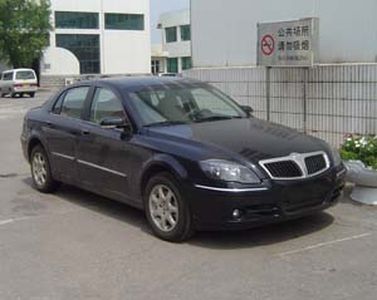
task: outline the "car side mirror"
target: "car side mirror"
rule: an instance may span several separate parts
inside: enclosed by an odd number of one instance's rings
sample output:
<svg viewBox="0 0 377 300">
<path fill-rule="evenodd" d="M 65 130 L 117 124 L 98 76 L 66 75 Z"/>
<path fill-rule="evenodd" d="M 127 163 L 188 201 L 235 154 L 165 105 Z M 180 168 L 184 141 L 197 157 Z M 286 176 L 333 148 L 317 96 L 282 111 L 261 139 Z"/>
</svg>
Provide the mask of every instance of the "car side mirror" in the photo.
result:
<svg viewBox="0 0 377 300">
<path fill-rule="evenodd" d="M 254 112 L 254 109 L 251 107 L 247 105 L 245 105 L 241 106 L 241 107 L 246 114 L 250 117 L 251 117 Z"/>
<path fill-rule="evenodd" d="M 127 122 L 121 117 L 104 117 L 100 122 L 100 126 L 104 128 L 111 129 L 120 128 L 124 129 L 125 132 L 131 132 L 131 125 Z"/>
</svg>

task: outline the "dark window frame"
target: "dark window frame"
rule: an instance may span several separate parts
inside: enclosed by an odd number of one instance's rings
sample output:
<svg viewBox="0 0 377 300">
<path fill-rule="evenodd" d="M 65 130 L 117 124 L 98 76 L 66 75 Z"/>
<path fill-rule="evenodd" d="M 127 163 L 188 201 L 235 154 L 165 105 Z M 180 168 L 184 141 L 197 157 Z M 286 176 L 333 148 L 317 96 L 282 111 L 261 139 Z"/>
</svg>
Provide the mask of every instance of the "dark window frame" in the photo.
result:
<svg viewBox="0 0 377 300">
<path fill-rule="evenodd" d="M 181 41 L 191 41 L 191 27 L 188 23 L 187 25 L 181 25 L 180 28 L 180 33 Z M 185 31 L 186 30 L 188 31 Z"/>
<path fill-rule="evenodd" d="M 192 58 L 191 56 L 187 56 L 185 57 L 181 57 L 181 64 L 182 70 L 187 70 L 192 69 Z M 189 63 L 187 63 L 187 60 L 189 60 Z M 189 66 L 189 67 L 186 66 L 190 65 Z"/>
<path fill-rule="evenodd" d="M 167 73 L 178 73 L 179 71 L 179 61 L 178 57 L 169 57 L 171 58 L 167 58 L 167 64 L 166 69 L 167 67 Z M 171 63 L 172 61 L 176 61 L 176 67 L 173 71 L 173 69 L 171 69 Z"/>
<path fill-rule="evenodd" d="M 68 11 L 55 11 L 55 28 L 60 29 L 99 29 L 99 13 L 94 12 L 90 12 Z M 85 23 L 85 20 L 88 24 L 91 22 L 94 24 L 86 25 L 82 26 L 74 25 L 70 25 L 69 21 L 75 20 L 74 19 L 74 15 L 78 16 L 77 17 L 76 21 L 80 21 L 75 24 Z M 84 20 L 84 16 L 88 17 L 88 19 Z M 71 15 L 71 19 L 68 18 L 68 15 Z M 95 18 L 92 20 L 90 20 L 90 18 Z"/>
<path fill-rule="evenodd" d="M 64 48 L 72 52 L 76 56 L 79 61 L 80 65 L 80 74 L 99 74 L 101 71 L 101 59 L 100 34 L 63 34 L 57 33 L 55 36 L 56 42 L 56 46 Z M 93 59 L 88 59 L 88 53 L 93 55 Z M 95 45 L 90 45 L 94 41 Z M 90 47 L 84 43 L 88 43 L 91 47 Z M 82 59 L 85 57 L 87 59 Z"/>
<path fill-rule="evenodd" d="M 173 26 L 171 27 L 166 27 L 165 30 L 165 39 L 166 43 L 173 43 L 178 41 L 178 33 L 177 26 Z M 173 32 L 174 30 L 174 33 Z M 174 38 L 173 36 L 174 35 Z"/>
<path fill-rule="evenodd" d="M 104 28 L 107 30 L 114 30 L 137 31 L 144 31 L 145 29 L 145 15 L 143 14 L 136 14 L 128 13 L 130 14 L 118 13 L 110 13 L 110 12 L 104 14 Z M 134 22 L 140 22 L 135 26 Z M 118 22 L 114 22 L 115 19 Z"/>
</svg>

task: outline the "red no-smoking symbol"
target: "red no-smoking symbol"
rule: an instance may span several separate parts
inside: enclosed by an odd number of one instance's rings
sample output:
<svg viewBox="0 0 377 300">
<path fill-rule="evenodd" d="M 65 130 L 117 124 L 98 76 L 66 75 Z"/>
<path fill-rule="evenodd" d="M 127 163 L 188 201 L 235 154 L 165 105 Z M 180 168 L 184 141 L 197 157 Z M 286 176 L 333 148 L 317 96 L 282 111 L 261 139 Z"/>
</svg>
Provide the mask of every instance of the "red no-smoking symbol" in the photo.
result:
<svg viewBox="0 0 377 300">
<path fill-rule="evenodd" d="M 269 56 L 274 52 L 275 48 L 275 42 L 274 38 L 270 35 L 264 35 L 261 41 L 261 49 L 263 54 Z"/>
</svg>

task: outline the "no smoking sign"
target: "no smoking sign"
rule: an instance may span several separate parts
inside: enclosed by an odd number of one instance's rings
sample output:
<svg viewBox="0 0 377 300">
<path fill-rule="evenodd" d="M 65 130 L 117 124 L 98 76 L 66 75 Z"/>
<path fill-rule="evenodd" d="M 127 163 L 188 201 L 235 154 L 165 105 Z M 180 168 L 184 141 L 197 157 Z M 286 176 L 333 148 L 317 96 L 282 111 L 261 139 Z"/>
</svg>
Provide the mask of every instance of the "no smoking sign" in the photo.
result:
<svg viewBox="0 0 377 300">
<path fill-rule="evenodd" d="M 270 35 L 264 35 L 261 40 L 261 50 L 264 55 L 268 56 L 272 55 L 275 49 L 275 42 L 274 38 Z"/>
</svg>

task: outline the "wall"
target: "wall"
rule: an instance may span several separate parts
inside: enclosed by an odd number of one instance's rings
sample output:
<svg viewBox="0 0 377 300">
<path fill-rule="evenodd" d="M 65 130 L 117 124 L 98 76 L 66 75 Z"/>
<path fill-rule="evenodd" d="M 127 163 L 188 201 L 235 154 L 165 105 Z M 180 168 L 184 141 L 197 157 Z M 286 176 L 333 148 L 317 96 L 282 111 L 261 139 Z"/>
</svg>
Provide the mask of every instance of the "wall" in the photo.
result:
<svg viewBox="0 0 377 300">
<path fill-rule="evenodd" d="M 51 0 L 53 11 L 103 12 L 122 13 L 136 13 L 144 14 L 145 26 L 145 31 L 109 30 L 104 30 L 104 15 L 100 13 L 100 29 L 55 29 L 54 33 L 69 34 L 98 34 L 102 37 L 100 39 L 101 59 L 101 74 L 115 74 L 136 73 L 143 74 L 150 73 L 150 59 L 151 55 L 150 44 L 150 37 L 149 0 L 131 0 L 127 1 L 109 0 Z M 55 42 L 54 34 L 51 34 L 51 45 L 54 46 Z"/>
<path fill-rule="evenodd" d="M 239 103 L 252 106 L 255 110 L 255 116 L 264 119 L 269 119 L 273 122 L 285 125 L 324 139 L 333 145 L 338 146 L 342 143 L 345 134 L 351 133 L 366 134 L 377 134 L 377 64 L 339 64 L 337 65 L 323 65 L 312 69 L 292 68 L 277 68 L 271 69 L 270 80 L 270 98 L 268 102 L 267 93 L 268 85 L 266 79 L 266 69 L 257 67 L 195 69 L 184 72 L 184 76 L 199 79 L 211 83 L 235 98 Z"/>
<path fill-rule="evenodd" d="M 190 12 L 187 10 L 180 10 L 182 11 L 171 12 L 160 15 L 159 23 L 161 28 L 162 39 L 163 43 L 163 51 L 167 52 L 169 57 L 176 58 L 187 57 L 191 57 L 191 41 L 181 41 L 181 34 L 179 25 L 186 25 L 190 24 Z M 166 43 L 165 30 L 168 27 L 177 27 L 177 38 L 178 38 L 177 42 Z M 182 68 L 180 59 L 178 60 L 179 68 L 179 72 L 181 72 Z"/>
<path fill-rule="evenodd" d="M 225 0 L 191 0 L 191 9 L 193 56 L 194 67 L 212 67 L 256 65 L 257 30 L 257 22 L 265 22 L 296 19 L 306 17 L 320 17 L 320 63 L 366 62 L 377 62 L 377 20 L 376 16 L 377 6 L 377 0 L 350 1 L 338 0 L 236 0 L 229 1 Z"/>
<path fill-rule="evenodd" d="M 71 52 L 63 48 L 52 47 L 48 47 L 48 48 L 44 50 L 42 58 L 40 64 L 40 71 L 43 76 L 49 75 L 80 75 L 80 67 L 79 62 L 75 55 Z"/>
</svg>

